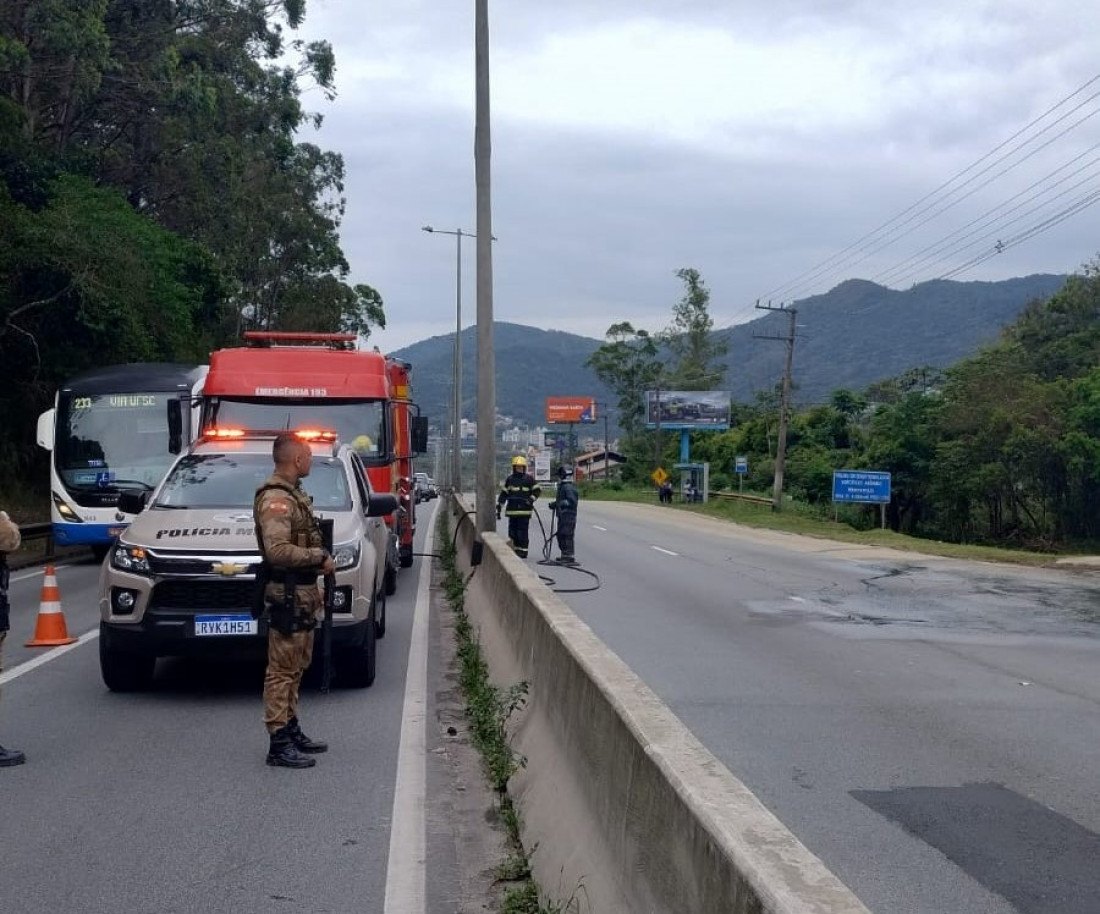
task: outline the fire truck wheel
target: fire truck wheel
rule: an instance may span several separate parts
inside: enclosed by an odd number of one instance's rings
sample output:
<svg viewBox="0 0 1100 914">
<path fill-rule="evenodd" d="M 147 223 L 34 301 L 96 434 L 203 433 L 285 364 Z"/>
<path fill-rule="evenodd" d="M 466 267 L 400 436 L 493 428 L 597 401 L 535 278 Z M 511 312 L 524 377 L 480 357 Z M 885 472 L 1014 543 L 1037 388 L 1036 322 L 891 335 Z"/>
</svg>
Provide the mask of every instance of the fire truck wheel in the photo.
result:
<svg viewBox="0 0 1100 914">
<path fill-rule="evenodd" d="M 348 647 L 338 658 L 337 669 L 340 683 L 353 688 L 367 688 L 374 682 L 376 671 L 377 631 L 375 615 L 377 604 L 371 608 L 370 620 L 365 629 L 365 635 L 361 645 Z"/>
<path fill-rule="evenodd" d="M 413 564 L 413 559 L 412 546 L 400 546 L 400 568 L 410 568 Z"/>
</svg>

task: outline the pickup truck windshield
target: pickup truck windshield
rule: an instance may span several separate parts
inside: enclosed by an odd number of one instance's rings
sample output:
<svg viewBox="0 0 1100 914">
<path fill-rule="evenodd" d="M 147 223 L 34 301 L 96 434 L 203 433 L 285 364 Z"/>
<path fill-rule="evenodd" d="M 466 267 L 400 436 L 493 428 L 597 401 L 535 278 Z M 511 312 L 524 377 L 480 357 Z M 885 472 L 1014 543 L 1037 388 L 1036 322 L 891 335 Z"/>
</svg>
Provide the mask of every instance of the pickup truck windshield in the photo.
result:
<svg viewBox="0 0 1100 914">
<path fill-rule="evenodd" d="M 154 507 L 170 509 L 245 508 L 251 510 L 256 490 L 272 473 L 271 457 L 265 454 L 210 454 L 184 456 L 165 480 Z M 344 511 L 352 509 L 351 493 L 344 465 L 338 459 L 315 457 L 309 477 L 302 480 L 302 488 L 312 497 L 315 508 L 320 511 Z"/>
</svg>

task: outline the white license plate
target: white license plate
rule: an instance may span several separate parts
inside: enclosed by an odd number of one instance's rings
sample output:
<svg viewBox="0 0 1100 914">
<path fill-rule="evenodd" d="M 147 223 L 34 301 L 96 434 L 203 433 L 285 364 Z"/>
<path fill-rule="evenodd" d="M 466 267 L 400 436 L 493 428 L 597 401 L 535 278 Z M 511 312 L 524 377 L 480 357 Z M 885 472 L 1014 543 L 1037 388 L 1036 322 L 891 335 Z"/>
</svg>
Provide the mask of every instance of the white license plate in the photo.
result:
<svg viewBox="0 0 1100 914">
<path fill-rule="evenodd" d="M 225 614 L 221 615 L 197 615 L 194 620 L 196 636 L 230 636 L 253 635 L 258 634 L 258 622 L 249 615 L 245 614 Z"/>
</svg>

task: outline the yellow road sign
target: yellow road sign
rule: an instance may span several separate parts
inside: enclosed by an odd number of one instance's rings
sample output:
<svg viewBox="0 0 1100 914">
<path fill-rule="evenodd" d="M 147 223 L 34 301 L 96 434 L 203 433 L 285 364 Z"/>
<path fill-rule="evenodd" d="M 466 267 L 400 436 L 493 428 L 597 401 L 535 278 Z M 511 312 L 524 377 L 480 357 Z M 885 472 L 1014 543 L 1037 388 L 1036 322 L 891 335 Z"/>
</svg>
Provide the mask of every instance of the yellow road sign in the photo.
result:
<svg viewBox="0 0 1100 914">
<path fill-rule="evenodd" d="M 663 467 L 658 467 L 651 475 L 651 479 L 659 486 L 663 485 L 668 480 L 669 475 Z"/>
</svg>

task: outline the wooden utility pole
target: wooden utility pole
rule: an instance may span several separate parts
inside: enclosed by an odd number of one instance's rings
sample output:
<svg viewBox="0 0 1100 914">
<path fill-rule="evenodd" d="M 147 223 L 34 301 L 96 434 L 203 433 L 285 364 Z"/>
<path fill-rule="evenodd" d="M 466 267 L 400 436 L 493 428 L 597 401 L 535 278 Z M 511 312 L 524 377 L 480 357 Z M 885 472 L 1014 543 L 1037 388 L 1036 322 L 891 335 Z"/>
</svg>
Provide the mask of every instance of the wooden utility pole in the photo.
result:
<svg viewBox="0 0 1100 914">
<path fill-rule="evenodd" d="M 792 380 L 793 358 L 796 330 L 796 309 L 779 305 L 774 307 L 770 302 L 764 306 L 757 302 L 755 307 L 762 310 L 786 312 L 789 316 L 789 328 L 786 336 L 754 334 L 754 338 L 781 341 L 786 343 L 786 357 L 783 377 L 774 476 L 772 509 L 777 512 L 782 510 L 782 503 L 786 448 Z"/>
</svg>

